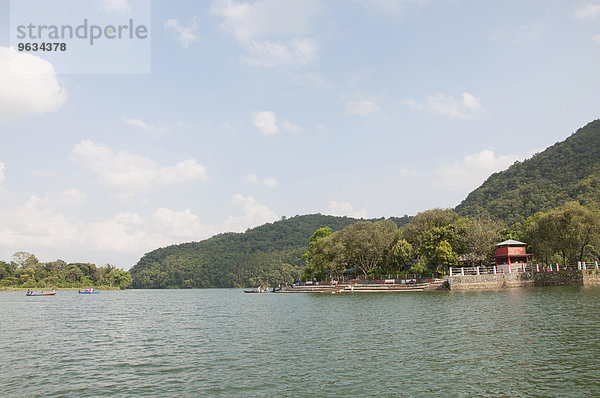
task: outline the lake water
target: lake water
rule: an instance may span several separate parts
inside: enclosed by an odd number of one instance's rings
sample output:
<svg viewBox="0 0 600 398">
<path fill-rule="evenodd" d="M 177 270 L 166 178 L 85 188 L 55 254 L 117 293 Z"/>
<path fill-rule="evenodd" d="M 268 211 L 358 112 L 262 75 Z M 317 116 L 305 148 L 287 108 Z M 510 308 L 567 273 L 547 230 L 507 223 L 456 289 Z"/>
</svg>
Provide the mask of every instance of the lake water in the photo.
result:
<svg viewBox="0 0 600 398">
<path fill-rule="evenodd" d="M 493 292 L 450 292 L 344 295 L 290 294 L 245 294 L 240 290 L 147 290 L 105 291 L 98 295 L 82 295 L 62 290 L 53 297 L 26 297 L 24 292 L 0 292 L 0 395 L 9 397 L 100 396 L 332 396 L 344 395 L 369 396 L 600 396 L 600 288 L 562 288 L 507 289 Z"/>
</svg>

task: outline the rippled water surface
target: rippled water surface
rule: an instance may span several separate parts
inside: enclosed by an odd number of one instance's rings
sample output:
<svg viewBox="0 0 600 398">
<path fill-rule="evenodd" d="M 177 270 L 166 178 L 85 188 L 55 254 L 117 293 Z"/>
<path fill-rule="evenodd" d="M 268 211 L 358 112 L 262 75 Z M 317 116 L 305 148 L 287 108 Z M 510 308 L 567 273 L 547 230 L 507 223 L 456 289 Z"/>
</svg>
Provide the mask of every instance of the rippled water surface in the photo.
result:
<svg viewBox="0 0 600 398">
<path fill-rule="evenodd" d="M 492 292 L 452 292 L 334 295 L 288 294 L 245 294 L 240 290 L 152 290 L 106 291 L 94 296 L 60 291 L 53 297 L 26 297 L 24 292 L 0 292 L 0 391 L 2 396 L 257 396 L 333 396 L 350 394 L 360 396 L 600 396 L 600 288 L 565 288 L 506 289 Z"/>
</svg>

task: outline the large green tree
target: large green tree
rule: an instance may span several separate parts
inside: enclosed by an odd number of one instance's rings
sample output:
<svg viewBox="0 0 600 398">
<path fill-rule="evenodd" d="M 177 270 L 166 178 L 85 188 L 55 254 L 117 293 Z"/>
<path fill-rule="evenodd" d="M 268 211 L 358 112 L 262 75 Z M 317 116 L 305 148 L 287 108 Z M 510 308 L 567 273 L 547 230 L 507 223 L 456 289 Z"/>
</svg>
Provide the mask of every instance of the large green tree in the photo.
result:
<svg viewBox="0 0 600 398">
<path fill-rule="evenodd" d="M 488 218 L 480 217 L 466 219 L 462 229 L 462 236 L 464 247 L 464 259 L 474 265 L 480 265 L 489 263 L 493 254 L 495 244 L 499 242 L 501 238 L 500 233 L 502 226 L 501 222 L 494 221 Z"/>
<path fill-rule="evenodd" d="M 457 264 L 458 260 L 458 256 L 453 250 L 450 244 L 447 241 L 443 240 L 438 244 L 433 254 L 432 262 L 434 266 L 434 271 L 441 272 L 443 266 L 452 266 Z"/>
<path fill-rule="evenodd" d="M 307 261 L 307 265 L 305 273 L 306 277 L 314 278 L 322 280 L 333 278 L 338 278 L 348 267 L 349 262 L 347 253 L 341 238 L 340 234 L 336 232 L 333 234 L 319 237 L 317 240 L 311 241 L 309 249 L 305 255 Z"/>
<path fill-rule="evenodd" d="M 577 261 L 582 261 L 587 249 L 600 248 L 600 212 L 583 206 L 577 202 L 569 202 L 560 207 L 539 215 L 529 220 L 526 224 L 526 235 L 532 238 L 532 246 L 536 254 L 546 258 L 554 253 L 560 253 L 564 263 L 573 263 Z"/>
<path fill-rule="evenodd" d="M 424 267 L 426 263 L 432 272 L 439 272 L 443 265 L 453 265 L 457 256 L 465 253 L 465 237 L 467 220 L 461 218 L 451 209 L 432 209 L 417 214 L 403 229 L 404 237 L 413 247 L 415 256 L 419 259 L 419 269 Z M 451 248 L 447 256 L 441 256 L 440 250 L 446 251 L 447 245 Z M 441 264 L 442 258 L 448 259 L 449 263 Z M 413 270 L 418 269 L 413 267 Z"/>
<path fill-rule="evenodd" d="M 385 252 L 389 249 L 395 238 L 397 229 L 397 225 L 392 220 L 382 220 L 374 222 L 364 221 L 349 226 L 340 232 L 340 237 L 350 258 L 366 277 L 376 266 L 382 263 Z"/>
<path fill-rule="evenodd" d="M 403 237 L 417 250 L 423 246 L 424 242 L 427 238 L 425 233 L 435 228 L 443 228 L 455 223 L 459 218 L 453 209 L 441 209 L 437 208 L 418 213 L 408 224 L 403 227 Z"/>
<path fill-rule="evenodd" d="M 386 271 L 393 273 L 398 270 L 402 268 L 405 264 L 412 260 L 414 255 L 414 251 L 412 245 L 405 239 L 398 239 L 390 248 L 387 254 L 386 259 Z"/>
<path fill-rule="evenodd" d="M 117 269 L 113 269 L 109 274 L 108 279 L 110 287 L 119 287 L 120 289 L 124 289 L 129 286 L 132 282 L 132 278 L 129 272 Z"/>
</svg>

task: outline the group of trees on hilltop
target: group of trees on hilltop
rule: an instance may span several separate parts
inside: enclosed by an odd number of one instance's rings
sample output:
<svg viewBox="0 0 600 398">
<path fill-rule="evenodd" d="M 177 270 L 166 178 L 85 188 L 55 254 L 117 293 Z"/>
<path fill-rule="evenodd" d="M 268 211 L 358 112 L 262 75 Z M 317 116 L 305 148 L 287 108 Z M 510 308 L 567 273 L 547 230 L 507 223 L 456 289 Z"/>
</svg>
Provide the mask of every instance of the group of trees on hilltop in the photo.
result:
<svg viewBox="0 0 600 398">
<path fill-rule="evenodd" d="M 116 268 L 109 264 L 99 267 L 91 263 L 67 263 L 62 260 L 42 263 L 33 254 L 26 252 L 18 252 L 13 255 L 13 259 L 9 262 L 0 261 L 0 288 L 14 287 L 23 288 L 77 288 L 94 287 L 127 288 L 132 282 L 132 278 L 129 272 Z"/>
<path fill-rule="evenodd" d="M 502 225 L 489 219 L 479 218 L 468 219 L 459 217 L 452 209 L 433 209 L 418 214 L 407 224 L 399 228 L 392 220 L 361 221 L 335 233 L 326 227 L 318 229 L 309 239 L 309 247 L 303 257 L 306 261 L 305 277 L 320 279 L 338 277 L 348 269 L 357 268 L 364 276 L 371 276 L 400 273 L 410 266 L 410 272 L 419 273 L 433 273 L 442 272 L 444 266 L 457 264 L 460 258 L 473 264 L 487 263 L 494 246 L 498 241 Z"/>
<path fill-rule="evenodd" d="M 493 261 L 492 257 L 496 243 L 510 238 L 528 242 L 535 256 L 533 260 L 544 263 L 553 262 L 569 263 L 597 259 L 600 246 L 600 211 L 582 205 L 577 202 L 570 202 L 560 207 L 528 218 L 523 224 L 516 223 L 509 227 L 501 222 L 482 217 L 460 217 L 453 209 L 436 209 L 425 211 L 413 217 L 409 223 L 399 228 L 391 220 L 361 221 L 335 233 L 328 227 L 320 228 L 310 237 L 308 249 L 303 256 L 306 262 L 305 278 L 326 279 L 339 277 L 350 269 L 355 269 L 367 277 L 401 273 L 407 270 L 411 273 L 427 274 L 443 272 L 446 266 L 454 266 L 460 263 L 473 265 L 490 265 Z"/>
</svg>

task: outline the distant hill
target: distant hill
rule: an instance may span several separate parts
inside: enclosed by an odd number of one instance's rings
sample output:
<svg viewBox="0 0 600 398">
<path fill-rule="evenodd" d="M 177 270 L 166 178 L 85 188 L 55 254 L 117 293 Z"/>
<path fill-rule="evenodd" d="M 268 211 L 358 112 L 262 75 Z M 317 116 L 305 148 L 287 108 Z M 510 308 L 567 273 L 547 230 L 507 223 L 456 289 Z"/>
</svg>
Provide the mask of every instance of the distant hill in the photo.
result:
<svg viewBox="0 0 600 398">
<path fill-rule="evenodd" d="M 539 211 L 546 211 L 572 200 L 577 200 L 584 204 L 600 204 L 600 120 L 596 120 L 575 132 L 569 138 L 550 147 L 529 159 L 522 162 L 517 162 L 504 171 L 492 175 L 478 188 L 469 194 L 465 200 L 455 208 L 461 216 L 490 215 L 509 224 L 522 221 Z"/>
<path fill-rule="evenodd" d="M 180 244 L 157 249 L 144 255 L 135 266 L 130 269 L 134 288 L 192 288 L 262 286 L 283 283 L 289 283 L 300 276 L 304 262 L 300 257 L 307 249 L 309 239 L 316 229 L 327 226 L 337 231 L 359 220 L 352 218 L 312 214 L 283 219 L 273 223 L 265 224 L 242 233 L 228 233 L 217 235 L 203 241 Z M 400 226 L 410 221 L 408 215 L 401 218 L 391 218 Z"/>
</svg>

